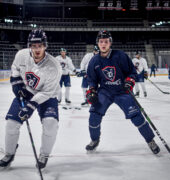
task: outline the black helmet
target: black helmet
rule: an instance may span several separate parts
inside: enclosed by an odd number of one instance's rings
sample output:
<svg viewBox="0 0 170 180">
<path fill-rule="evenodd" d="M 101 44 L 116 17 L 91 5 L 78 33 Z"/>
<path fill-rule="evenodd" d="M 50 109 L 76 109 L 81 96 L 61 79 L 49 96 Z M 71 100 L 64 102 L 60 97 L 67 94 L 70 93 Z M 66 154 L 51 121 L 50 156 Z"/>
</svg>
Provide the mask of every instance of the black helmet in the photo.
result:
<svg viewBox="0 0 170 180">
<path fill-rule="evenodd" d="M 111 43 L 112 41 L 112 37 L 110 32 L 106 30 L 101 30 L 103 31 L 99 31 L 96 39 L 96 43 L 98 43 L 99 39 L 104 38 L 109 38 Z"/>
<path fill-rule="evenodd" d="M 141 55 L 141 52 L 140 51 L 136 51 L 135 54 L 136 55 Z"/>
<path fill-rule="evenodd" d="M 35 29 L 31 31 L 28 37 L 28 48 L 29 46 L 30 48 L 31 44 L 36 43 L 43 43 L 46 48 L 47 46 L 47 37 L 44 31 L 40 29 Z"/>
<path fill-rule="evenodd" d="M 99 52 L 99 50 L 98 46 L 95 45 L 93 51 Z"/>
</svg>

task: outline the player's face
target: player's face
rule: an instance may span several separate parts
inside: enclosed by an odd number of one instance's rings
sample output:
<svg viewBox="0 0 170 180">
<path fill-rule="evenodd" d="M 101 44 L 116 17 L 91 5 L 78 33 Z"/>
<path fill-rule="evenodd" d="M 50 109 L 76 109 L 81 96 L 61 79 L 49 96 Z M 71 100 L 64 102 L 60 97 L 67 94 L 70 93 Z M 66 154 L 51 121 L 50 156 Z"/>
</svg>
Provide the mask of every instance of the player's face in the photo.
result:
<svg viewBox="0 0 170 180">
<path fill-rule="evenodd" d="M 98 46 L 100 50 L 101 53 L 105 53 L 109 52 L 111 45 L 110 39 L 108 38 L 104 38 L 106 39 L 99 39 Z"/>
<path fill-rule="evenodd" d="M 43 43 L 36 43 L 31 45 L 31 49 L 35 63 L 37 63 L 41 61 L 44 57 L 45 55 L 45 50 L 46 48 Z"/>
<path fill-rule="evenodd" d="M 138 55 L 137 53 L 136 58 L 139 59 L 140 57 L 139 53 Z"/>
<path fill-rule="evenodd" d="M 66 52 L 64 51 L 59 52 L 61 53 L 61 56 L 65 58 L 66 56 Z"/>
</svg>

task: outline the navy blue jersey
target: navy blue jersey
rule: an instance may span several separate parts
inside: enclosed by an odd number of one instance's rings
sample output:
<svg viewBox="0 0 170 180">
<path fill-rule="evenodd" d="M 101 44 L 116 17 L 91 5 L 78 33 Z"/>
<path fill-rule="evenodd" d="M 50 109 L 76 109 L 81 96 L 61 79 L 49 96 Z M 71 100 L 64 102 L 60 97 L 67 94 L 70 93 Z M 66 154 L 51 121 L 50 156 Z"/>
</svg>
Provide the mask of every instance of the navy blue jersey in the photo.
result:
<svg viewBox="0 0 170 180">
<path fill-rule="evenodd" d="M 151 71 L 153 71 L 157 70 L 157 66 L 156 68 L 155 64 L 152 64 L 151 69 Z"/>
<path fill-rule="evenodd" d="M 117 50 L 111 50 L 111 51 L 107 57 L 101 57 L 100 54 L 95 55 L 91 60 L 88 66 L 87 72 L 88 80 L 89 87 L 94 87 L 95 89 L 103 91 L 105 93 L 109 93 L 110 95 L 119 94 L 125 93 L 124 86 L 124 81 L 126 77 L 130 77 L 134 79 L 136 79 L 137 72 L 130 58 L 123 51 Z"/>
</svg>

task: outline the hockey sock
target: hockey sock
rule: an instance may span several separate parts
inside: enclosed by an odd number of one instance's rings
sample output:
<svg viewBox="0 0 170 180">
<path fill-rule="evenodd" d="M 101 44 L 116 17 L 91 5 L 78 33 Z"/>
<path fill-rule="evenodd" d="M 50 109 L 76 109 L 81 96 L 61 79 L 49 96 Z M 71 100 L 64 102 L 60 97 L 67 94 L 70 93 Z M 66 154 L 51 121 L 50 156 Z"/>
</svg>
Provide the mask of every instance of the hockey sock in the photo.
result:
<svg viewBox="0 0 170 180">
<path fill-rule="evenodd" d="M 5 143 L 5 153 L 8 154 L 12 155 L 15 154 L 16 148 L 18 142 L 20 131 L 21 124 L 18 122 L 14 120 L 7 120 L 6 128 Z"/>
<path fill-rule="evenodd" d="M 42 143 L 40 151 L 40 154 L 42 154 L 46 156 L 48 156 L 51 152 L 55 142 L 58 129 L 58 123 L 57 119 L 55 119 L 52 117 L 46 117 L 48 118 L 43 118 L 42 123 L 43 128 L 42 137 Z"/>
</svg>

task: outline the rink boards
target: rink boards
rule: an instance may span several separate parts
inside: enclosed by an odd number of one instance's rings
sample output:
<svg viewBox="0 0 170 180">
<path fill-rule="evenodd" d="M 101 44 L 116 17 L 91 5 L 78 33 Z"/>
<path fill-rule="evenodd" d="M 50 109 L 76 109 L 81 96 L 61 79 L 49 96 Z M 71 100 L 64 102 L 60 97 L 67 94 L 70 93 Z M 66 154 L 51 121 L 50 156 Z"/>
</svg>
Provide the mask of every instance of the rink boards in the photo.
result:
<svg viewBox="0 0 170 180">
<path fill-rule="evenodd" d="M 0 70 L 0 82 L 9 80 L 9 79 L 11 72 L 10 70 Z M 168 74 L 168 70 L 165 68 L 160 68 L 160 70 L 159 68 L 157 72 L 156 70 L 156 75 L 159 76 L 167 76 Z M 149 70 L 149 75 L 150 73 L 150 68 Z"/>
</svg>

